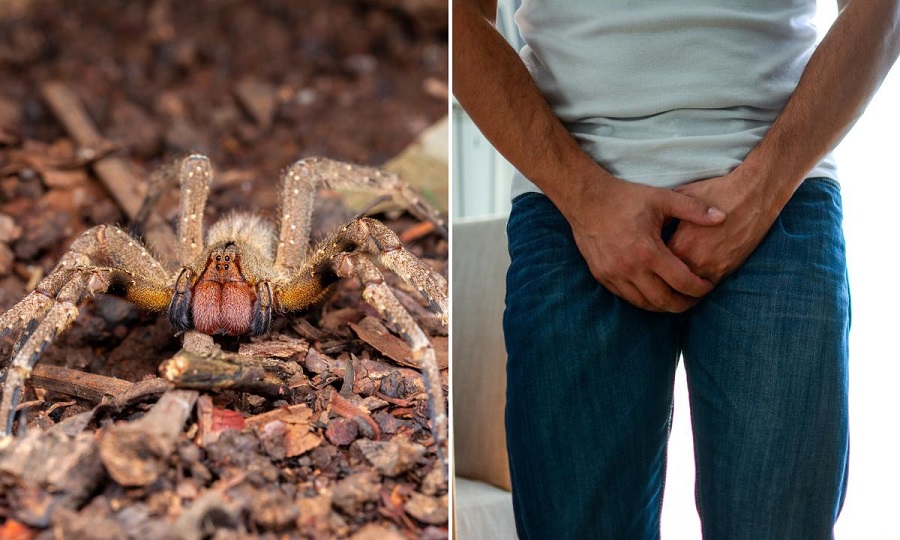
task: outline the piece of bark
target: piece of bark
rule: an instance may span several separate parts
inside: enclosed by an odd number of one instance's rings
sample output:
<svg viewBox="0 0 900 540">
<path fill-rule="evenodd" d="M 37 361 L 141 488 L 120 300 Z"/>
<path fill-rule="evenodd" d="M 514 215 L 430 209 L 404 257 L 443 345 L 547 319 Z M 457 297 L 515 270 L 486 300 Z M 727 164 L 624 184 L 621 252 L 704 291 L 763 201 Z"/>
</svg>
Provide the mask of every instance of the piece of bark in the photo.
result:
<svg viewBox="0 0 900 540">
<path fill-rule="evenodd" d="M 406 342 L 390 333 L 379 320 L 373 317 L 365 317 L 359 324 L 349 323 L 351 327 L 361 339 L 374 347 L 381 353 L 402 365 L 415 368 L 420 368 L 413 359 L 412 350 Z M 433 343 L 440 338 L 431 338 L 435 349 L 435 353 L 439 369 L 447 368 L 446 342 Z M 444 354 L 438 354 L 438 350 L 444 352 Z"/>
<path fill-rule="evenodd" d="M 168 468 L 167 461 L 174 451 L 178 437 L 198 397 L 198 392 L 180 390 L 176 390 L 163 395 L 145 416 L 136 421 L 127 423 L 118 423 L 104 430 L 100 438 L 100 456 L 111 477 L 123 486 L 146 486 L 152 484 Z"/>
<path fill-rule="evenodd" d="M 350 448 L 362 455 L 382 476 L 394 477 L 409 471 L 424 455 L 426 451 L 424 446 L 411 442 L 404 437 L 399 436 L 387 441 L 373 441 L 362 439 L 355 441 Z"/>
<path fill-rule="evenodd" d="M 198 430 L 196 441 L 200 447 L 205 447 L 213 442 L 217 441 L 222 431 L 228 429 L 232 429 L 239 430 L 245 428 L 245 421 L 243 415 L 236 411 L 214 407 L 212 400 L 207 394 L 199 397 L 197 404 Z"/>
<path fill-rule="evenodd" d="M 250 514 L 254 522 L 263 529 L 273 531 L 284 531 L 297 520 L 299 513 L 298 509 L 293 500 L 285 495 L 282 491 L 272 488 L 256 490 L 257 495 L 250 501 L 249 507 Z"/>
<path fill-rule="evenodd" d="M 436 230 L 434 223 L 427 221 L 423 221 L 411 226 L 402 232 L 399 236 L 401 243 L 405 245 L 409 245 L 430 234 Z"/>
<path fill-rule="evenodd" d="M 421 490 L 424 495 L 434 496 L 446 492 L 448 488 L 447 478 L 439 464 L 435 463 L 431 470 L 426 474 L 421 484 Z"/>
<path fill-rule="evenodd" d="M 254 429 L 269 454 L 276 454 L 278 459 L 299 456 L 322 443 L 322 436 L 312 431 L 312 410 L 304 404 L 299 404 L 288 407 L 284 407 L 262 414 L 250 417 L 245 420 L 246 427 Z"/>
<path fill-rule="evenodd" d="M 291 323 L 291 327 L 300 335 L 308 340 L 315 341 L 320 341 L 327 337 L 327 334 L 314 326 L 307 320 L 302 318 L 298 318 Z"/>
</svg>

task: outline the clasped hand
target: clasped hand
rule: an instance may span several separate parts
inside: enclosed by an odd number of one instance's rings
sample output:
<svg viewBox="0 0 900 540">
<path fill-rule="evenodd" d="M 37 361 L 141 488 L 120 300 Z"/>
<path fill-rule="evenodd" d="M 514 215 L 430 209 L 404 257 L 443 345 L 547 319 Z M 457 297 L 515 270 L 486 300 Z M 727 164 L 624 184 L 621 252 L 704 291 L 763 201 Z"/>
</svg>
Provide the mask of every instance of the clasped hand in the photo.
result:
<svg viewBox="0 0 900 540">
<path fill-rule="evenodd" d="M 620 181 L 605 184 L 587 185 L 564 214 L 571 224 L 575 240 L 594 277 L 613 293 L 638 307 L 659 312 L 682 312 L 693 306 L 723 278 L 739 266 L 755 249 L 774 220 L 765 210 L 766 205 L 746 180 L 742 182 L 737 169 L 733 174 L 685 185 L 673 191 Z M 681 220 L 667 245 L 662 241 L 661 232 L 664 226 L 673 219 Z"/>
</svg>

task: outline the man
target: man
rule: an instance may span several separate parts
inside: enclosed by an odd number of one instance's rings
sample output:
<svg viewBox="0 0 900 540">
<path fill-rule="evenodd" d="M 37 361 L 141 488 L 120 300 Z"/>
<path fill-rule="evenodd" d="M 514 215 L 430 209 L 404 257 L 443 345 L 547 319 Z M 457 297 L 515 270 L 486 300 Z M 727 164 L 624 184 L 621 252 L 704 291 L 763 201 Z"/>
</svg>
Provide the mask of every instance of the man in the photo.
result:
<svg viewBox="0 0 900 540">
<path fill-rule="evenodd" d="M 829 154 L 862 112 L 900 52 L 900 0 L 839 0 L 840 14 L 820 45 L 815 46 L 814 0 L 608 0 L 525 0 L 516 17 L 526 47 L 517 55 L 492 27 L 495 1 L 455 0 L 453 14 L 454 94 L 484 134 L 518 170 L 508 230 L 511 259 L 504 324 L 508 353 L 507 435 L 518 534 L 522 538 L 658 538 L 675 366 L 683 353 L 688 380 L 697 467 L 696 500 L 705 538 L 829 538 L 844 499 L 847 470 L 847 344 L 849 308 L 838 183 Z"/>
</svg>

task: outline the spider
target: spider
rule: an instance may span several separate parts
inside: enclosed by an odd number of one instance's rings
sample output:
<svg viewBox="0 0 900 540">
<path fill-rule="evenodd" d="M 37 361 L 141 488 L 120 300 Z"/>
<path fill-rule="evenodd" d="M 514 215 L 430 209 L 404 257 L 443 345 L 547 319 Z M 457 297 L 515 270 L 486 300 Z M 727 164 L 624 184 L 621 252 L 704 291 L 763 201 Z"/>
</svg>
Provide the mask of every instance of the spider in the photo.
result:
<svg viewBox="0 0 900 540">
<path fill-rule="evenodd" d="M 373 257 L 419 291 L 446 325 L 448 308 L 446 280 L 404 248 L 396 234 L 379 221 L 364 216 L 352 220 L 313 249 L 308 244 L 314 196 L 320 187 L 366 190 L 395 194 L 418 216 L 430 219 L 443 226 L 438 214 L 395 175 L 380 170 L 318 158 L 300 160 L 283 172 L 280 231 L 262 217 L 246 213 L 232 213 L 210 226 L 204 242 L 202 218 L 213 173 L 208 158 L 193 154 L 182 160 L 178 174 L 180 182 L 180 211 L 177 230 L 178 268 L 172 271 L 159 262 L 142 242 L 121 228 L 109 225 L 96 225 L 77 238 L 55 268 L 23 299 L 0 317 L 0 338 L 12 332 L 18 335 L 0 404 L 0 418 L 5 438 L 12 434 L 16 407 L 25 384 L 44 347 L 71 325 L 83 303 L 100 292 L 119 296 L 150 312 L 165 312 L 178 334 L 191 330 L 210 335 L 255 336 L 268 332 L 273 314 L 300 311 L 323 300 L 341 278 L 356 277 L 363 286 L 362 296 L 409 344 L 424 376 L 438 456 L 444 461 L 442 443 L 446 441 L 446 419 L 440 375 L 430 340 L 384 282 L 383 274 L 368 257 Z"/>
</svg>

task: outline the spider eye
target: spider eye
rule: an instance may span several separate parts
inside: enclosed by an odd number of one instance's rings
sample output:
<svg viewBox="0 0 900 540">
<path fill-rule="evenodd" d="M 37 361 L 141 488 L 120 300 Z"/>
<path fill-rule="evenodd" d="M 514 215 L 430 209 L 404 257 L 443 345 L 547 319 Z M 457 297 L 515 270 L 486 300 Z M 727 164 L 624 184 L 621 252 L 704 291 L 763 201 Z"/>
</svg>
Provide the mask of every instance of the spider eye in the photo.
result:
<svg viewBox="0 0 900 540">
<path fill-rule="evenodd" d="M 226 262 L 230 260 L 230 256 L 228 255 L 226 255 L 225 258 L 224 258 Z"/>
<path fill-rule="evenodd" d="M 221 255 L 217 255 L 216 257 L 216 261 L 221 261 Z"/>
<path fill-rule="evenodd" d="M 229 268 L 229 264 L 225 264 L 224 267 L 225 270 L 228 270 Z"/>
</svg>

